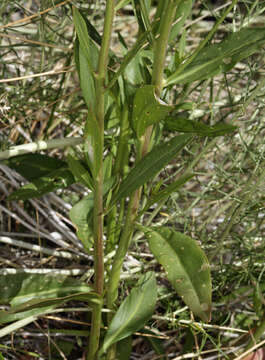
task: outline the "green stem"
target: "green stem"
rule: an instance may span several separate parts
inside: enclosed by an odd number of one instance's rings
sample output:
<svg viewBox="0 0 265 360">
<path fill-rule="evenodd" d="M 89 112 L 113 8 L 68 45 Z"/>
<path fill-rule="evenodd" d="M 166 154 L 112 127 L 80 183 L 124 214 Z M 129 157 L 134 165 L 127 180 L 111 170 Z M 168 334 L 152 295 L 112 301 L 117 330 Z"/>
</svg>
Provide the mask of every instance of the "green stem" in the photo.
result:
<svg viewBox="0 0 265 360">
<path fill-rule="evenodd" d="M 154 57 L 154 61 L 152 79 L 152 84 L 155 85 L 157 94 L 159 97 L 163 87 L 163 79 L 164 65 L 165 61 L 169 35 L 175 15 L 176 10 L 179 0 L 170 0 L 161 20 L 159 32 L 158 37 L 155 43 Z"/>
<path fill-rule="evenodd" d="M 95 290 L 99 295 L 103 296 L 104 278 L 104 260 L 103 237 L 103 162 L 104 140 L 104 98 L 105 80 L 107 73 L 108 56 L 110 44 L 112 25 L 114 14 L 115 0 L 107 0 L 102 43 L 99 55 L 98 70 L 95 77 L 96 99 L 97 103 L 96 112 L 96 116 L 100 131 L 100 143 L 98 149 L 98 153 L 95 157 L 99 163 L 99 170 L 95 176 L 93 223 L 94 253 Z M 97 357 L 97 353 L 99 345 L 101 318 L 101 305 L 96 305 L 93 309 L 91 330 L 90 334 L 87 360 L 95 360 Z"/>
<path fill-rule="evenodd" d="M 141 188 L 132 194 L 130 198 L 124 226 L 117 251 L 114 258 L 109 280 L 107 299 L 107 305 L 110 310 L 114 308 L 118 293 L 118 288 L 122 266 L 132 237 L 134 226 L 138 211 L 142 191 Z M 172 23 L 174 19 L 177 4 L 179 0 L 172 1 L 169 1 L 167 8 L 163 15 L 158 38 L 156 41 L 154 55 L 154 65 L 153 70 L 152 83 L 155 87 L 157 95 L 159 96 L 162 89 L 163 79 L 163 73 L 167 47 L 169 35 Z M 138 149 L 138 154 L 136 154 L 136 159 L 138 160 L 148 152 L 152 130 L 152 125 L 146 131 L 144 136 Z M 107 354 L 107 360 L 115 360 L 115 348 L 111 347 Z M 108 323 L 111 321 L 111 314 L 108 319 Z"/>
</svg>

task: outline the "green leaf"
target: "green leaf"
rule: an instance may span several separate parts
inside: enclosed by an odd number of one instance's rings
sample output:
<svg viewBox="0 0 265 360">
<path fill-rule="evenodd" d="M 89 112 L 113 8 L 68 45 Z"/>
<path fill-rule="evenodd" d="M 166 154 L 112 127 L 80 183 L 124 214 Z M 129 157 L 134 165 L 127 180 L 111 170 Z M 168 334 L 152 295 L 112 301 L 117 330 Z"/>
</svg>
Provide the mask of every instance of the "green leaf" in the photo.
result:
<svg viewBox="0 0 265 360">
<path fill-rule="evenodd" d="M 155 147 L 135 165 L 121 184 L 119 190 L 112 200 L 110 206 L 114 205 L 118 201 L 123 198 L 133 193 L 137 189 L 143 185 L 151 179 L 171 161 L 190 141 L 193 137 L 190 135 L 180 135 L 173 138 L 167 142 L 161 144 Z"/>
<path fill-rule="evenodd" d="M 79 67 L 80 85 L 84 99 L 88 108 L 92 107 L 93 108 L 95 107 L 96 101 L 95 89 L 94 80 L 92 73 L 89 68 L 87 61 L 87 60 L 84 55 L 83 51 L 80 46 L 79 49 Z"/>
<path fill-rule="evenodd" d="M 8 325 L 0 329 L 0 338 L 12 333 L 13 333 L 17 330 L 24 327 L 37 319 L 39 315 L 43 315 L 49 313 L 53 309 L 49 308 L 40 308 L 42 309 L 38 309 L 34 315 L 26 315 L 24 312 L 24 317 L 14 323 Z M 5 315 L 6 312 L 2 311 L 0 312 L 0 316 L 5 320 L 2 322 L 10 322 L 6 320 Z M 7 315 L 8 318 L 10 318 L 10 315 Z"/>
<path fill-rule="evenodd" d="M 86 13 L 79 10 L 79 12 L 86 24 L 87 32 L 89 36 L 97 45 L 101 46 L 102 41 L 102 37 L 101 36 L 97 30 L 88 19 L 85 14 Z"/>
<path fill-rule="evenodd" d="M 53 275 L 31 274 L 24 273 L 20 274 L 12 274 L 2 275 L 0 278 L 0 287 L 5 290 L 0 295 L 0 304 L 10 304 L 11 308 L 7 311 L 0 311 L 0 323 L 3 323 L 25 319 L 29 317 L 35 316 L 40 314 L 66 302 L 72 300 L 78 300 L 85 301 L 91 304 L 97 304 L 101 301 L 98 295 L 94 292 L 90 286 L 76 279 L 58 275 L 54 276 Z"/>
<path fill-rule="evenodd" d="M 82 242 L 87 252 L 90 252 L 92 244 L 92 211 L 94 203 L 94 197 L 93 193 L 90 193 L 77 203 L 72 208 L 69 213 L 69 217 L 76 227 L 77 231 L 77 236 Z"/>
<path fill-rule="evenodd" d="M 88 108 L 94 109 L 96 105 L 95 87 L 94 80 L 94 72 L 96 71 L 98 64 L 99 51 L 97 47 L 88 34 L 91 33 L 99 40 L 95 32 L 91 27 L 92 25 L 87 21 L 83 17 L 79 11 L 73 6 L 73 16 L 75 27 L 80 45 L 76 44 L 75 55 L 76 64 L 80 79 L 80 84 L 84 98 Z"/>
<path fill-rule="evenodd" d="M 150 249 L 160 264 L 164 267 L 168 279 L 183 301 L 188 305 L 192 312 L 206 322 L 210 320 L 211 308 L 211 286 L 210 267 L 207 259 L 204 253 L 195 241 L 190 237 L 166 227 L 155 228 L 150 228 L 139 226 L 146 234 L 149 243 Z"/>
<path fill-rule="evenodd" d="M 181 65 L 175 73 L 170 76 L 166 81 L 164 86 L 167 86 L 171 84 L 183 84 L 199 80 L 207 79 L 223 72 L 227 72 L 233 68 L 236 63 L 250 56 L 255 53 L 260 51 L 261 46 L 265 43 L 265 28 L 244 28 L 237 32 L 233 33 L 224 40 L 216 44 L 210 45 L 202 49 L 193 61 L 183 69 Z"/>
<path fill-rule="evenodd" d="M 257 282 L 255 285 L 254 291 L 253 294 L 253 301 L 254 309 L 256 313 L 256 315 L 260 318 L 262 318 L 265 309 L 264 304 L 265 306 L 264 300 L 260 286 L 261 285 Z"/>
<path fill-rule="evenodd" d="M 85 168 L 82 164 L 80 160 L 75 159 L 74 157 L 69 154 L 68 153 L 67 160 L 68 164 L 70 169 L 76 180 L 77 181 L 78 181 L 90 189 L 92 189 L 94 188 L 93 184 L 93 180 L 90 175 L 89 170 Z"/>
<path fill-rule="evenodd" d="M 237 130 L 237 126 L 232 125 L 223 123 L 219 123 L 215 125 L 211 126 L 205 124 L 201 122 L 196 121 L 178 117 L 174 118 L 168 116 L 165 120 L 165 129 L 172 131 L 177 131 L 187 133 L 191 133 L 196 134 L 202 136 L 214 137 L 218 136 L 222 136 L 233 132 Z"/>
<path fill-rule="evenodd" d="M 13 307 L 7 311 L 0 311 L 0 323 L 5 323 L 19 320 L 24 319 L 30 316 L 34 316 L 43 313 L 43 311 L 51 310 L 68 302 L 73 300 L 86 302 L 93 306 L 93 305 L 101 303 L 101 301 L 98 294 L 91 290 L 84 292 L 78 293 L 74 293 L 69 295 L 60 297 L 43 299 L 36 299 L 28 301 L 24 303 L 19 306 Z"/>
<path fill-rule="evenodd" d="M 98 49 L 91 39 L 89 35 L 87 27 L 86 22 L 83 17 L 77 9 L 77 8 L 73 7 L 73 18 L 75 27 L 82 52 L 87 61 L 88 66 L 91 72 L 91 73 L 96 70 L 98 62 Z"/>
<path fill-rule="evenodd" d="M 132 335 L 121 340 L 117 343 L 116 356 L 116 360 L 130 360 L 130 357 L 132 349 Z"/>
<path fill-rule="evenodd" d="M 101 140 L 102 142 L 101 133 L 99 127 L 98 122 L 95 115 L 92 111 L 89 111 L 89 114 L 86 122 L 85 129 L 85 142 L 84 144 L 86 153 L 88 154 L 88 165 L 91 170 L 94 179 L 96 178 L 101 166 L 100 162 L 101 154 L 100 155 L 101 149 Z"/>
<path fill-rule="evenodd" d="M 28 154 L 16 156 L 3 162 L 8 166 L 16 171 L 25 178 L 29 181 L 31 181 L 47 174 L 53 171 L 66 166 L 67 165 L 64 161 L 45 155 L 38 154 L 34 153 L 35 154 Z"/>
<path fill-rule="evenodd" d="M 0 304 L 10 304 L 13 306 L 17 306 L 25 303 L 31 300 L 36 300 L 60 297 L 79 292 L 87 292 L 91 290 L 90 286 L 76 279 L 65 276 L 57 275 L 48 275 L 36 274 L 21 273 L 17 274 L 0 275 L 0 288 L 5 290 L 0 293 Z"/>
<path fill-rule="evenodd" d="M 149 208 L 155 203 L 158 203 L 168 198 L 170 195 L 171 194 L 175 192 L 183 185 L 192 178 L 195 174 L 187 174 L 182 176 L 178 179 L 166 187 L 166 188 L 155 194 L 152 194 L 145 207 L 143 211 L 144 212 Z"/>
<path fill-rule="evenodd" d="M 132 120 L 132 125 L 139 139 L 144 134 L 147 127 L 156 123 L 164 119 L 169 112 L 173 110 L 173 106 L 169 106 L 157 97 L 155 93 L 155 86 L 151 85 L 145 85 L 138 89 L 136 93 L 134 98 Z"/>
<path fill-rule="evenodd" d="M 155 308 L 157 297 L 157 293 L 155 275 L 153 272 L 148 272 L 140 278 L 136 287 L 132 289 L 130 295 L 125 298 L 111 322 L 108 330 L 105 336 L 103 345 L 99 355 L 102 355 L 110 345 L 131 335 L 136 331 L 142 328 L 146 322 L 152 315 Z"/>
<path fill-rule="evenodd" d="M 38 317 L 36 316 L 42 315 L 52 310 L 60 305 L 61 304 L 51 304 L 53 305 L 46 306 L 42 306 L 35 308 L 29 310 L 16 312 L 6 311 L 0 311 L 0 324 L 3 324 L 11 322 L 17 322 L 22 321 L 28 318 L 32 318 L 33 316 L 33 320 L 29 322 L 35 321 L 34 320 Z M 6 327 L 0 330 L 0 337 L 10 333 L 11 332 L 15 330 L 13 330 L 9 331 L 8 327 Z M 4 333 L 4 335 L 2 335 L 2 330 Z"/>
<path fill-rule="evenodd" d="M 185 1 L 180 1 L 178 7 L 176 11 L 176 18 L 172 27 L 169 40 L 170 43 L 176 42 L 176 38 L 181 30 L 183 29 L 183 26 L 185 22 L 191 11 L 192 7 L 192 0 L 183 0 Z"/>
<path fill-rule="evenodd" d="M 27 200 L 36 197 L 40 197 L 50 192 L 54 191 L 58 189 L 62 189 L 66 188 L 75 182 L 75 180 L 71 172 L 66 168 L 60 168 L 54 171 L 34 180 L 30 183 L 23 186 L 9 195 L 7 199 L 9 200 Z"/>
<path fill-rule="evenodd" d="M 128 51 L 124 57 L 122 62 L 118 70 L 114 74 L 108 86 L 109 90 L 112 87 L 122 74 L 124 74 L 124 79 L 126 80 L 126 84 L 130 83 L 131 86 L 137 86 L 144 83 L 143 74 L 143 70 L 144 64 L 143 59 L 149 56 L 146 54 L 152 54 L 147 50 L 143 50 L 142 48 L 146 41 L 149 32 L 148 31 L 140 35 L 133 47 Z"/>
</svg>

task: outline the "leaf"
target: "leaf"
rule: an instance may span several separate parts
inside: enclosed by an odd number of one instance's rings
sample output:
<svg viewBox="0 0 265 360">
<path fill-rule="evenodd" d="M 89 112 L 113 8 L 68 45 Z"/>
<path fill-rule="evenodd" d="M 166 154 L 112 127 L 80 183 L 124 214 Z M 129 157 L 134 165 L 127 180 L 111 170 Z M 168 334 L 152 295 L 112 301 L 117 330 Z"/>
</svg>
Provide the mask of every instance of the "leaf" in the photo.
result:
<svg viewBox="0 0 265 360">
<path fill-rule="evenodd" d="M 182 176 L 178 179 L 156 194 L 152 194 L 150 198 L 147 202 L 146 206 L 144 208 L 143 212 L 144 212 L 154 204 L 162 201 L 165 199 L 167 199 L 170 195 L 171 194 L 175 192 L 183 185 L 192 178 L 195 174 L 187 174 Z"/>
<path fill-rule="evenodd" d="M 53 171 L 66 166 L 67 164 L 63 161 L 46 155 L 36 154 L 26 154 L 24 155 L 19 155 L 4 161 L 5 164 L 16 171 L 25 178 L 29 181 L 31 181 L 47 174 Z"/>
<path fill-rule="evenodd" d="M 94 26 L 92 24 L 87 18 L 85 14 L 86 13 L 79 10 L 79 12 L 86 24 L 87 32 L 89 36 L 97 45 L 101 46 L 102 40 L 101 36 Z"/>
<path fill-rule="evenodd" d="M 132 336 L 130 336 L 123 339 L 117 343 L 116 356 L 116 360 L 130 360 L 130 357 L 132 349 Z"/>
<path fill-rule="evenodd" d="M 193 61 L 183 69 L 181 65 L 167 80 L 164 85 L 165 86 L 172 84 L 183 84 L 199 80 L 207 79 L 223 72 L 227 72 L 233 68 L 236 63 L 250 56 L 255 53 L 260 51 L 261 46 L 265 43 L 265 28 L 242 28 L 240 31 L 233 33 L 224 40 L 216 44 L 210 45 L 202 49 Z"/>
<path fill-rule="evenodd" d="M 94 109 L 96 105 L 96 100 L 94 78 L 94 73 L 96 70 L 98 65 L 99 51 L 97 47 L 88 34 L 91 33 L 100 41 L 94 30 L 93 26 L 87 21 L 83 17 L 79 11 L 73 6 L 73 18 L 79 42 L 75 47 L 75 56 L 76 64 L 80 79 L 80 84 L 85 101 L 88 108 Z"/>
<path fill-rule="evenodd" d="M 192 0 L 183 0 L 185 1 L 180 1 L 178 7 L 176 11 L 176 18 L 172 27 L 169 40 L 170 43 L 176 42 L 176 38 L 180 31 L 181 30 L 183 29 L 183 26 L 187 18 L 191 11 L 192 7 Z"/>
<path fill-rule="evenodd" d="M 145 233 L 147 237 L 151 251 L 154 255 L 159 263 L 164 267 L 169 281 L 182 299 L 189 307 L 194 314 L 198 316 L 204 321 L 209 321 L 211 312 L 211 288 L 210 267 L 207 259 L 204 253 L 194 240 L 190 237 L 166 227 L 154 228 L 156 229 L 139 226 Z"/>
<path fill-rule="evenodd" d="M 75 27 L 82 52 L 87 61 L 87 63 L 91 72 L 91 73 L 96 70 L 98 62 L 98 49 L 91 39 L 88 32 L 87 25 L 85 20 L 81 14 L 77 9 L 78 8 L 73 7 L 73 18 Z"/>
<path fill-rule="evenodd" d="M 11 304 L 11 308 L 7 311 L 0 311 L 0 323 L 4 323 L 24 319 L 30 316 L 34 316 L 71 300 L 78 300 L 85 301 L 91 304 L 99 303 L 101 301 L 98 295 L 94 292 L 90 286 L 76 279 L 58 275 L 54 276 L 50 275 L 32 274 L 23 273 L 21 274 L 12 274 L 2 275 L 0 278 L 0 287 L 5 290 L 0 294 L 0 304 Z"/>
<path fill-rule="evenodd" d="M 110 206 L 114 205 L 118 201 L 123 198 L 133 193 L 137 189 L 143 185 L 152 178 L 163 168 L 189 143 L 192 138 L 192 135 L 179 135 L 166 142 L 156 146 L 135 165 L 121 184 L 119 190 L 116 195 L 112 198 Z"/>
<path fill-rule="evenodd" d="M 82 242 L 87 252 L 90 252 L 92 244 L 92 211 L 94 203 L 94 198 L 93 193 L 90 193 L 72 207 L 69 213 L 69 217 L 76 227 L 77 229 L 77 236 Z"/>
<path fill-rule="evenodd" d="M 155 94 L 155 86 L 151 85 L 145 85 L 138 89 L 136 93 L 134 98 L 132 120 L 132 125 L 139 139 L 144 134 L 147 127 L 156 123 L 164 119 L 169 112 L 173 110 L 173 106 L 170 106 L 160 100 Z"/>
<path fill-rule="evenodd" d="M 39 178 L 35 179 L 30 183 L 23 186 L 19 189 L 10 194 L 7 199 L 10 201 L 13 200 L 27 200 L 36 197 L 40 197 L 50 192 L 60 189 L 66 188 L 75 182 L 75 180 L 71 172 L 66 168 L 59 168 L 59 169 L 45 175 Z"/>
<path fill-rule="evenodd" d="M 90 252 L 93 241 L 92 234 L 92 227 L 94 199 L 94 194 L 90 193 L 84 197 L 76 204 L 72 208 L 69 213 L 69 217 L 76 227 L 77 231 L 77 235 L 82 242 L 85 248 L 88 253 Z M 103 193 L 104 197 L 108 193 L 115 182 L 115 178 L 112 177 L 104 181 L 103 188 Z"/>
<path fill-rule="evenodd" d="M 5 311 L 0 311 L 0 324 L 3 324 L 13 322 L 17 322 L 25 320 L 30 317 L 34 317 L 34 319 L 30 322 L 34 321 L 37 316 L 47 313 L 47 312 L 52 310 L 57 307 L 56 306 L 55 304 L 53 304 L 49 306 L 43 306 L 28 310 L 24 311 L 15 312 Z M 9 326 L 0 330 L 0 337 L 5 335 L 13 331 L 15 330 L 8 331 L 8 327 L 12 325 L 10 325 Z M 4 331 L 4 335 L 2 335 L 2 331 Z M 58 303 L 57 306 L 60 305 Z"/>
<path fill-rule="evenodd" d="M 34 321 L 37 320 L 38 316 L 39 315 L 43 315 L 51 311 L 51 309 L 45 309 L 41 308 L 35 315 L 25 315 L 25 317 L 11 324 L 0 329 L 0 338 L 5 336 L 11 333 L 13 333 L 17 330 L 24 327 Z"/>
<path fill-rule="evenodd" d="M 110 345 L 129 336 L 143 327 L 147 320 L 150 318 L 154 311 L 157 298 L 157 293 L 155 275 L 153 272 L 148 272 L 140 278 L 136 287 L 132 289 L 130 295 L 125 298 L 111 322 L 108 330 L 105 336 L 103 345 L 99 355 L 102 355 Z"/>
<path fill-rule="evenodd" d="M 88 169 L 87 169 L 83 166 L 81 161 L 76 159 L 72 156 L 69 154 L 68 153 L 67 160 L 68 164 L 70 169 L 76 180 L 77 181 L 78 181 L 90 189 L 92 189 L 94 188 L 93 183 L 93 181 L 91 177 Z"/>
<path fill-rule="evenodd" d="M 130 84 L 132 87 L 137 86 L 144 83 L 143 74 L 143 69 L 144 65 L 143 60 L 149 54 L 147 50 L 143 50 L 142 48 L 146 41 L 149 32 L 147 31 L 139 36 L 136 42 L 130 50 L 126 54 L 123 59 L 119 68 L 114 74 L 109 84 L 108 85 L 108 89 L 110 89 L 120 77 L 123 73 L 126 81 L 126 85 Z M 135 88 L 134 91 L 135 93 Z"/>
<path fill-rule="evenodd" d="M 74 300 L 87 302 L 91 305 L 99 304 L 101 302 L 98 294 L 91 290 L 86 292 L 76 293 L 69 295 L 61 297 L 44 299 L 36 299 L 28 301 L 16 307 L 12 307 L 9 311 L 0 311 L 0 323 L 6 323 L 11 321 L 15 321 L 23 319 L 26 317 L 34 315 L 39 314 L 45 310 L 50 310 L 59 306 L 61 306 L 66 302 Z"/>
<path fill-rule="evenodd" d="M 260 318 L 262 318 L 265 309 L 264 308 L 264 300 L 260 286 L 261 285 L 257 282 L 255 285 L 254 291 L 253 294 L 253 303 L 254 309 L 256 313 L 256 315 Z"/>
<path fill-rule="evenodd" d="M 94 80 L 92 73 L 89 68 L 87 61 L 87 60 L 84 55 L 83 51 L 80 46 L 79 49 L 79 68 L 80 86 L 82 90 L 82 94 L 86 103 L 87 107 L 90 108 L 90 107 L 94 108 L 96 103 L 95 87 Z"/>
<path fill-rule="evenodd" d="M 174 118 L 168 116 L 165 120 L 165 129 L 172 131 L 177 131 L 187 133 L 191 133 L 196 134 L 202 136 L 214 137 L 218 136 L 222 136 L 233 132 L 237 130 L 237 126 L 231 125 L 232 124 L 219 123 L 215 125 L 211 126 L 205 124 L 201 122 L 190 120 L 183 118 L 178 117 Z"/>
<path fill-rule="evenodd" d="M 32 300 L 36 300 L 60 297 L 74 293 L 91 290 L 91 287 L 81 281 L 66 276 L 56 275 L 49 275 L 35 274 L 22 273 L 18 274 L 9 274 L 0 276 L 0 288 L 5 290 L 0 293 L 0 304 L 10 304 L 13 306 L 17 306 Z"/>
<path fill-rule="evenodd" d="M 100 160 L 101 158 L 101 140 L 102 142 L 101 134 L 98 122 L 95 115 L 92 111 L 89 111 L 88 117 L 85 126 L 85 137 L 84 135 L 85 140 L 84 147 L 85 145 L 85 150 L 88 155 L 88 165 L 91 170 L 94 179 L 96 178 L 101 166 Z"/>
</svg>

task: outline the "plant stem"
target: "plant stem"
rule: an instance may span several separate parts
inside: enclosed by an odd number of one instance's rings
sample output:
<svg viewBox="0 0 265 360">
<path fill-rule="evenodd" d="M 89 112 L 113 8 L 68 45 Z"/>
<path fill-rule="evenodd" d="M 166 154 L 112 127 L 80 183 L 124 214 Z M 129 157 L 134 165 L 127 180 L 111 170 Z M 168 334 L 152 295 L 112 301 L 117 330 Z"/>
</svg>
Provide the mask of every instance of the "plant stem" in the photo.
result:
<svg viewBox="0 0 265 360">
<path fill-rule="evenodd" d="M 118 293 L 118 288 L 122 266 L 132 237 L 134 227 L 134 223 L 137 216 L 142 189 L 140 188 L 132 194 L 130 198 L 124 226 L 117 251 L 114 258 L 108 286 L 107 305 L 109 309 L 113 309 Z M 157 95 L 159 96 L 162 89 L 163 79 L 163 73 L 169 34 L 174 18 L 178 0 L 174 1 L 169 1 L 167 8 L 163 16 L 160 28 L 160 34 L 158 40 L 156 40 L 154 56 L 154 65 L 153 70 L 152 83 L 155 87 Z M 146 131 L 138 150 L 138 154 L 136 155 L 136 159 L 142 158 L 148 151 L 152 130 L 152 125 Z M 107 354 L 107 360 L 115 360 L 115 348 L 111 347 Z M 111 314 L 108 319 L 108 322 L 111 322 Z"/>
<path fill-rule="evenodd" d="M 159 97 L 162 90 L 163 84 L 163 79 L 164 65 L 166 57 L 166 53 L 168 42 L 170 32 L 175 15 L 176 10 L 179 0 L 170 0 L 161 20 L 159 32 L 158 37 L 155 43 L 154 56 L 154 61 L 152 77 L 152 84 L 155 85 L 157 94 Z"/>
<path fill-rule="evenodd" d="M 95 77 L 96 99 L 97 103 L 96 112 L 96 116 L 100 131 L 100 143 L 98 148 L 99 153 L 95 158 L 99 163 L 99 170 L 95 175 L 94 203 L 93 222 L 94 252 L 95 289 L 98 294 L 103 295 L 104 279 L 104 260 L 103 237 L 103 162 L 104 140 L 104 98 L 105 80 L 107 73 L 108 58 L 110 43 L 113 18 L 114 18 L 114 12 L 115 0 L 107 0 L 102 43 L 99 55 L 98 70 Z M 99 343 L 101 320 L 101 305 L 96 305 L 93 309 L 91 330 L 90 334 L 89 345 L 87 360 L 93 360 L 97 358 L 97 354 Z"/>
<path fill-rule="evenodd" d="M 13 146 L 7 150 L 3 151 L 0 151 L 0 160 L 4 160 L 16 156 L 29 153 L 34 153 L 34 152 L 48 149 L 59 148 L 64 148 L 68 146 L 74 146 L 78 145 L 83 142 L 83 138 L 79 137 L 70 137 L 68 138 L 64 138 L 48 140 L 41 140 L 36 142 L 15 146 Z"/>
</svg>

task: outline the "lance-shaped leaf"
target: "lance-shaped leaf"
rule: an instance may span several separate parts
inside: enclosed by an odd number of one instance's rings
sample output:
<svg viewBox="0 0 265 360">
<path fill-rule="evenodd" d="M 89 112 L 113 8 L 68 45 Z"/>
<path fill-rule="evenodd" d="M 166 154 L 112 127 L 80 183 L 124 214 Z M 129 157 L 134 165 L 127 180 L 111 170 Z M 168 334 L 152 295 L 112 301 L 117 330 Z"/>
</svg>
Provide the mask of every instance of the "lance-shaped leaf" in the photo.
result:
<svg viewBox="0 0 265 360">
<path fill-rule="evenodd" d="M 48 155 L 33 153 L 35 154 L 27 154 L 16 156 L 5 161 L 4 162 L 5 164 L 16 171 L 25 178 L 29 181 L 31 181 L 61 168 L 65 168 L 67 166 L 66 162 L 56 158 L 47 156 Z"/>
<path fill-rule="evenodd" d="M 210 45 L 202 49 L 193 61 L 188 65 L 183 69 L 181 65 L 166 81 L 165 86 L 176 83 L 183 84 L 191 82 L 210 78 L 222 72 L 226 72 L 232 69 L 236 63 L 250 56 L 255 53 L 260 51 L 261 46 L 265 43 L 265 28 L 244 28 L 241 30 L 231 34 L 228 38 L 216 44 Z"/>
<path fill-rule="evenodd" d="M 211 312 L 211 286 L 210 267 L 207 259 L 204 253 L 195 241 L 190 237 L 166 227 L 154 228 L 140 227 L 146 234 L 151 251 L 155 256 L 158 262 L 164 267 L 168 279 L 181 298 L 189 307 L 194 314 L 198 316 L 204 321 L 209 321 Z"/>
<path fill-rule="evenodd" d="M 77 231 L 77 236 L 82 242 L 87 252 L 89 252 L 91 248 L 92 244 L 92 213 L 94 202 L 94 197 L 93 193 L 90 193 L 72 207 L 69 213 L 70 220 L 75 224 Z"/>
<path fill-rule="evenodd" d="M 152 315 L 154 311 L 157 298 L 157 293 L 155 275 L 153 272 L 146 272 L 140 279 L 137 285 L 126 298 L 121 305 L 111 322 L 108 330 L 106 334 L 102 348 L 100 352 L 100 355 L 104 353 L 110 345 L 129 336 L 143 327 L 146 322 Z"/>
<path fill-rule="evenodd" d="M 41 314 L 43 311 L 47 311 L 70 300 L 78 300 L 85 301 L 93 305 L 102 302 L 98 294 L 94 292 L 90 286 L 76 279 L 73 279 L 65 276 L 55 275 L 29 274 L 24 273 L 20 274 L 12 274 L 2 275 L 0 278 L 0 285 L 3 290 L 0 296 L 0 304 L 10 304 L 11 308 L 7 311 L 0 311 L 0 323 L 3 323 L 25 319 L 25 318 Z"/>
<path fill-rule="evenodd" d="M 143 135 L 147 127 L 156 123 L 164 119 L 169 112 L 174 108 L 168 105 L 156 96 L 155 91 L 155 86 L 151 85 L 145 85 L 137 90 L 134 98 L 132 120 L 132 125 L 139 139 Z"/>
<path fill-rule="evenodd" d="M 148 199 L 147 203 L 142 212 L 145 212 L 149 207 L 155 203 L 161 202 L 162 201 L 168 198 L 171 194 L 175 192 L 189 180 L 196 174 L 192 174 L 190 173 L 182 176 L 178 179 L 169 185 L 164 189 L 158 192 L 159 193 L 152 194 L 150 198 Z"/>
<path fill-rule="evenodd" d="M 192 5 L 193 1 L 191 0 L 187 0 L 183 1 L 180 1 L 176 12 L 176 18 L 172 27 L 169 40 L 170 43 L 176 42 L 176 38 L 181 30 L 183 29 L 183 26 L 192 9 Z"/>
<path fill-rule="evenodd" d="M 121 199 L 133 193 L 137 189 L 143 185 L 151 179 L 173 159 L 189 142 L 192 138 L 192 136 L 187 134 L 188 135 L 181 135 L 177 136 L 166 142 L 155 147 L 145 156 L 138 162 L 125 179 L 121 184 L 119 190 L 112 200 L 110 206 L 111 206 Z"/>
<path fill-rule="evenodd" d="M 93 180 L 88 169 L 85 168 L 80 160 L 78 160 L 72 156 L 73 155 L 68 154 L 67 159 L 68 164 L 70 169 L 76 180 L 77 181 L 78 181 L 90 189 L 93 189 L 94 187 Z"/>
<path fill-rule="evenodd" d="M 94 109 L 96 105 L 95 87 L 94 80 L 94 72 L 96 71 L 98 62 L 99 51 L 97 47 L 90 37 L 91 29 L 92 28 L 88 29 L 89 22 L 85 20 L 80 12 L 73 6 L 73 18 L 75 27 L 77 34 L 78 40 L 75 44 L 75 59 L 78 72 L 80 79 L 80 84 L 82 91 L 83 96 L 88 107 Z"/>
<path fill-rule="evenodd" d="M 82 15 L 81 14 L 77 9 L 78 8 L 73 7 L 73 18 L 75 27 L 82 52 L 86 59 L 91 72 L 96 69 L 96 68 L 98 61 L 98 49 L 91 39 L 89 35 L 89 31 L 88 31 L 86 22 Z"/>
<path fill-rule="evenodd" d="M 92 290 L 90 286 L 76 279 L 60 275 L 50 275 L 34 274 L 23 273 L 19 274 L 9 274 L 0 276 L 0 288 L 5 290 L 0 293 L 0 304 L 10 304 L 14 307 L 25 303 L 28 301 L 61 297 L 75 293 L 86 292 Z"/>
<path fill-rule="evenodd" d="M 30 199 L 36 197 L 40 197 L 48 193 L 58 189 L 62 189 L 67 187 L 74 183 L 75 180 L 71 172 L 68 168 L 60 168 L 58 169 L 46 174 L 46 175 L 39 178 L 35 179 L 30 183 L 23 186 L 19 189 L 15 191 L 8 196 L 8 200 L 25 200 Z"/>
<path fill-rule="evenodd" d="M 219 123 L 213 126 L 207 125 L 201 122 L 196 121 L 178 117 L 174 118 L 175 117 L 167 117 L 165 120 L 165 129 L 172 131 L 177 131 L 187 133 L 191 133 L 196 134 L 202 136 L 213 137 L 225 135 L 236 131 L 237 127 L 231 124 Z"/>
<path fill-rule="evenodd" d="M 86 58 L 81 47 L 79 47 L 79 54 L 77 67 L 79 71 L 80 84 L 82 91 L 83 96 L 85 101 L 88 108 L 90 108 L 94 109 L 96 102 L 95 88 L 94 79 L 93 75 L 88 65 L 87 59 Z"/>
</svg>

